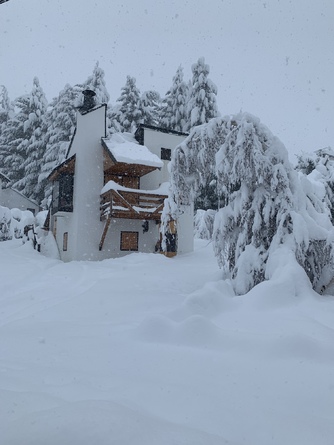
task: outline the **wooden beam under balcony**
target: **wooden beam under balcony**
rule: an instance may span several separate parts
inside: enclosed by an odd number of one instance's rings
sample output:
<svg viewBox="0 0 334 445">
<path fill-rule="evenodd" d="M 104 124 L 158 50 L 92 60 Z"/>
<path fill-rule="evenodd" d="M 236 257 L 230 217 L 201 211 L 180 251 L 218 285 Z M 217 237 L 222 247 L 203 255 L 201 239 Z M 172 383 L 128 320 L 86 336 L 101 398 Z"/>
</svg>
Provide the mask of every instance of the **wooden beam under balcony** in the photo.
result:
<svg viewBox="0 0 334 445">
<path fill-rule="evenodd" d="M 159 221 L 161 218 L 161 214 L 164 205 L 164 201 L 167 197 L 167 195 L 132 190 L 130 191 L 112 189 L 101 195 L 101 207 L 100 205 L 101 212 L 100 216 L 102 221 L 108 217 L 116 218 L 135 219 L 155 220 Z"/>
<path fill-rule="evenodd" d="M 109 215 L 106 220 L 106 222 L 104 228 L 99 245 L 99 250 L 101 251 L 103 247 L 103 246 L 107 233 L 111 220 L 111 218 Z"/>
</svg>

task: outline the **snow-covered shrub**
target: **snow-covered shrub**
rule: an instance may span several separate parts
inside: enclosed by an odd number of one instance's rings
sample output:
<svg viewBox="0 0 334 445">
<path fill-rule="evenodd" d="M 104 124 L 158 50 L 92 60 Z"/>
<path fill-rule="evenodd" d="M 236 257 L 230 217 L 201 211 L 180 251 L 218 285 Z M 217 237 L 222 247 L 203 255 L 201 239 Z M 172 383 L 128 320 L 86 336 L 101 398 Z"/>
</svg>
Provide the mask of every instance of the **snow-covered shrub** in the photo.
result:
<svg viewBox="0 0 334 445">
<path fill-rule="evenodd" d="M 330 210 L 332 224 L 334 224 L 334 150 L 330 147 L 319 150 L 315 153 L 316 157 L 314 161 L 314 169 L 309 173 L 308 178 L 314 182 L 318 182 L 322 183 L 325 189 L 325 193 L 323 197 L 322 196 L 322 201 L 325 200 Z"/>
<path fill-rule="evenodd" d="M 280 246 L 284 244 L 293 251 L 296 259 L 306 272 L 314 288 L 318 290 L 329 282 L 333 273 L 333 227 L 330 220 L 330 212 L 326 200 L 322 200 L 314 184 L 303 175 L 298 175 L 289 162 L 287 152 L 283 144 L 255 117 L 244 112 L 236 116 L 212 119 L 209 123 L 195 128 L 187 139 L 176 149 L 171 165 L 171 192 L 163 215 L 163 229 L 170 218 L 177 219 L 181 204 L 187 204 L 193 199 L 200 184 L 204 184 L 214 165 L 219 189 L 226 198 L 225 206 L 216 213 L 213 234 L 214 249 L 219 265 L 223 269 L 225 278 L 230 278 L 237 294 L 247 293 L 254 286 L 267 278 L 266 267 L 269 256 Z M 307 194 L 305 188 L 313 192 Z"/>
<path fill-rule="evenodd" d="M 41 254 L 50 258 L 60 259 L 59 252 L 56 241 L 51 231 L 46 230 L 44 229 L 45 225 L 48 215 L 48 211 L 41 211 L 36 215 L 34 228 L 35 240 L 38 249 Z"/>
<path fill-rule="evenodd" d="M 24 234 L 24 228 L 28 225 L 34 224 L 34 218 L 33 214 L 29 211 L 22 211 L 16 208 L 10 209 L 0 206 L 0 241 L 9 240 L 15 238 L 23 238 Z"/>
<path fill-rule="evenodd" d="M 11 213 L 9 209 L 4 207 L 0 206 L 0 241 L 4 241 L 8 240 L 12 238 L 11 229 L 10 224 L 11 226 Z"/>
<path fill-rule="evenodd" d="M 213 233 L 214 222 L 216 211 L 211 209 L 206 210 L 198 209 L 195 214 L 194 221 L 194 236 L 195 238 L 211 240 Z"/>
<path fill-rule="evenodd" d="M 310 174 L 315 168 L 315 163 L 316 165 L 315 158 L 315 154 L 313 153 L 307 153 L 303 152 L 300 154 L 296 155 L 297 159 L 297 164 L 295 168 L 296 170 L 301 172 L 305 174 L 306 175 Z"/>
</svg>

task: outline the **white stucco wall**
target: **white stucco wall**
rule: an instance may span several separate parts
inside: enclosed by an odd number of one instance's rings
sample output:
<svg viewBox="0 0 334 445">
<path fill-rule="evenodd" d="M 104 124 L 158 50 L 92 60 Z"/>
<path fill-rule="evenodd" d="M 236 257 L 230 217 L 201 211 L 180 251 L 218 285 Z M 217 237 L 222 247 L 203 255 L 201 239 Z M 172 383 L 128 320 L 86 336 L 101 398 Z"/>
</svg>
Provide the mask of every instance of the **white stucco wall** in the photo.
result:
<svg viewBox="0 0 334 445">
<path fill-rule="evenodd" d="M 75 238 L 73 235 L 74 232 L 72 223 L 73 221 L 73 214 L 69 212 L 58 212 L 52 219 L 51 230 L 53 234 L 56 234 L 55 238 L 57 243 L 59 254 L 61 259 L 66 262 L 75 259 L 74 255 L 75 247 Z M 68 234 L 68 240 L 67 251 L 64 251 L 64 244 L 63 246 L 64 234 L 66 231 Z"/>
<path fill-rule="evenodd" d="M 155 221 L 149 221 L 149 228 L 148 232 L 143 233 L 143 226 L 144 220 L 116 219 L 112 219 L 105 240 L 101 254 L 101 258 L 111 258 L 120 257 L 130 253 L 129 251 L 121 251 L 120 248 L 121 231 L 129 231 L 138 232 L 138 251 L 145 253 L 154 253 L 156 244 L 159 239 L 159 225 L 157 225 Z"/>
<path fill-rule="evenodd" d="M 85 115 L 77 114 L 77 127 L 76 136 L 73 142 L 69 156 L 75 153 L 76 157 L 74 182 L 73 218 L 72 222 L 74 230 L 72 231 L 74 256 L 76 260 L 99 260 L 101 256 L 98 248 L 103 228 L 103 222 L 100 221 L 100 195 L 103 184 L 103 152 L 101 146 L 101 137 L 105 137 L 105 117 L 106 107 L 101 107 Z"/>
<path fill-rule="evenodd" d="M 194 212 L 193 205 L 189 206 L 182 206 L 181 211 L 181 215 L 177 222 L 177 229 L 178 235 L 177 250 L 178 254 L 186 253 L 193 251 L 194 246 L 193 233 L 193 228 Z M 161 156 L 161 148 L 169 148 L 173 152 L 178 145 L 183 142 L 186 136 L 160 132 L 152 129 L 144 128 L 144 145 L 160 158 Z M 153 189 L 158 187 L 161 183 L 169 181 L 170 176 L 168 168 L 169 161 L 164 161 L 164 167 L 159 171 L 155 171 L 141 178 L 141 188 Z"/>
<path fill-rule="evenodd" d="M 185 138 L 185 136 L 175 135 L 173 134 L 160 132 L 152 129 L 144 128 L 144 144 L 151 152 L 155 154 L 161 159 L 161 148 L 167 148 L 173 151 Z M 146 189 L 153 189 L 158 188 L 161 183 L 169 181 L 169 174 L 168 167 L 169 161 L 164 161 L 164 166 L 161 170 L 157 170 L 141 178 L 141 188 Z"/>
<path fill-rule="evenodd" d="M 102 256 L 99 250 L 99 244 L 103 229 L 104 223 L 100 221 L 100 193 L 103 186 L 103 154 L 101 146 L 101 137 L 105 137 L 106 125 L 105 113 L 107 108 L 103 106 L 83 115 L 78 112 L 76 132 L 67 158 L 76 155 L 74 180 L 73 201 L 73 212 L 58 212 L 52 217 L 57 219 L 56 239 L 62 261 L 76 260 L 100 260 Z M 65 232 L 68 232 L 68 252 L 63 252 L 63 237 Z"/>
</svg>

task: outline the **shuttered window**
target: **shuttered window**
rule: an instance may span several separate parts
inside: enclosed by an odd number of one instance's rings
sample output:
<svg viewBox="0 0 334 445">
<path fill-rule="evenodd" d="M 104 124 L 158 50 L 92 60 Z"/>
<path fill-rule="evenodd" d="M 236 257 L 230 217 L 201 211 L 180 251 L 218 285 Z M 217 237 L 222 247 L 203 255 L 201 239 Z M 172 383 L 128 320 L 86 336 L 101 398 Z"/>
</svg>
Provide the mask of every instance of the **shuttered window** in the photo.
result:
<svg viewBox="0 0 334 445">
<path fill-rule="evenodd" d="M 122 251 L 138 251 L 138 232 L 133 232 L 123 231 L 121 232 L 120 249 Z"/>
</svg>

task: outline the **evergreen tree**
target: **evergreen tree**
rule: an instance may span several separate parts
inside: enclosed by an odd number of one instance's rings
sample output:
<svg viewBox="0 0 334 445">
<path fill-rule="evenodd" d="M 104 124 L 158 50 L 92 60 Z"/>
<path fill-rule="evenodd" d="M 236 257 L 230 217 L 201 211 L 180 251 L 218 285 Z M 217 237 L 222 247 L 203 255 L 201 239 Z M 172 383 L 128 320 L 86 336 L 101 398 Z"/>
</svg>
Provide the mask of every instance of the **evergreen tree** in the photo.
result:
<svg viewBox="0 0 334 445">
<path fill-rule="evenodd" d="M 205 210 L 198 209 L 195 214 L 194 219 L 194 238 L 210 240 L 212 239 L 214 224 L 215 217 L 216 215 L 216 211 L 211 209 Z"/>
<path fill-rule="evenodd" d="M 311 173 L 315 168 L 315 163 L 316 165 L 315 158 L 315 154 L 305 153 L 303 153 L 295 156 L 297 156 L 297 164 L 295 168 L 296 170 L 301 172 L 307 175 Z"/>
<path fill-rule="evenodd" d="M 190 128 L 206 123 L 211 119 L 218 116 L 217 101 L 216 97 L 217 95 L 217 88 L 213 82 L 208 77 L 210 69 L 209 70 L 209 65 L 205 64 L 205 60 L 202 56 L 196 63 L 192 65 L 192 74 L 193 72 L 191 91 L 188 106 L 188 113 L 190 125 Z"/>
<path fill-rule="evenodd" d="M 210 209 L 217 210 L 225 205 L 225 197 L 221 190 L 218 190 L 217 183 L 217 179 L 216 175 L 213 171 L 206 179 L 204 185 L 200 184 L 197 193 L 194 203 L 194 209 L 208 210 Z"/>
<path fill-rule="evenodd" d="M 119 121 L 120 111 L 120 104 L 116 104 L 114 105 L 109 105 L 107 109 L 107 123 L 108 127 L 107 130 L 108 134 L 112 134 L 120 132 L 124 131 L 123 130 L 123 128 Z"/>
<path fill-rule="evenodd" d="M 0 100 L 0 136 L 2 133 L 2 131 L 6 125 L 10 118 L 14 116 L 14 109 L 13 105 L 10 100 L 8 94 L 8 92 L 5 86 L 2 86 Z"/>
<path fill-rule="evenodd" d="M 3 164 L 7 151 L 7 145 L 5 135 L 7 126 L 9 122 L 15 115 L 14 111 L 14 107 L 9 98 L 7 89 L 2 85 L 0 100 L 0 169 L 3 169 Z"/>
<path fill-rule="evenodd" d="M 176 149 L 171 164 L 171 192 L 164 209 L 162 221 L 163 231 L 167 232 L 168 221 L 172 219 L 177 220 L 183 205 L 191 203 L 200 184 L 204 185 L 211 172 L 213 162 L 218 182 L 217 186 L 226 198 L 225 206 L 216 212 L 213 236 L 214 249 L 219 264 L 223 269 L 225 278 L 229 278 L 238 294 L 246 293 L 254 286 L 267 278 L 267 266 L 269 259 L 282 245 L 294 254 L 297 261 L 305 270 L 314 288 L 318 291 L 332 279 L 334 251 L 333 230 L 328 205 L 323 198 L 324 192 L 318 190 L 318 185 L 308 180 L 305 175 L 299 176 L 291 167 L 285 147 L 257 118 L 245 113 L 234 117 L 220 118 L 213 119 L 207 124 L 194 128 L 187 140 Z"/>
<path fill-rule="evenodd" d="M 47 179 L 49 175 L 55 167 L 64 161 L 67 153 L 71 138 L 74 132 L 76 121 L 76 110 L 74 105 L 77 94 L 77 90 L 68 84 L 67 84 L 59 94 L 57 98 L 54 98 L 46 114 L 45 120 L 47 128 L 46 137 L 45 136 L 46 148 L 43 157 L 42 165 L 38 180 L 40 188 L 44 190 L 44 196 L 47 200 L 51 193 L 51 185 Z"/>
<path fill-rule="evenodd" d="M 95 98 L 96 102 L 96 105 L 109 104 L 110 96 L 107 90 L 105 79 L 105 75 L 104 70 L 100 67 L 98 61 L 93 70 L 92 75 L 88 77 L 86 81 L 82 84 L 77 85 L 80 92 L 86 89 L 93 90 L 96 94 Z M 82 99 L 80 94 L 80 100 Z"/>
<path fill-rule="evenodd" d="M 117 101 L 119 103 L 119 107 L 115 108 L 115 116 L 114 118 L 118 123 L 122 131 L 129 132 L 133 132 L 142 121 L 143 119 L 143 114 L 141 104 L 140 92 L 136 85 L 136 78 L 127 75 L 126 83 L 121 91 L 121 95 Z"/>
<path fill-rule="evenodd" d="M 44 119 L 47 107 L 47 102 L 44 93 L 36 76 L 33 81 L 32 93 L 28 97 L 28 107 L 24 110 L 26 118 L 23 123 L 24 138 L 17 147 L 17 151 L 25 159 L 22 165 L 24 169 L 24 175 L 12 185 L 19 190 L 29 198 L 40 200 L 41 193 L 38 187 L 38 178 L 45 148 L 45 140 L 46 128 Z"/>
<path fill-rule="evenodd" d="M 159 115 L 159 111 L 161 99 L 159 93 L 153 90 L 150 90 L 143 93 L 141 97 L 140 106 L 142 113 L 142 120 L 144 124 L 151 125 L 155 126 L 158 125 Z"/>
<path fill-rule="evenodd" d="M 24 163 L 26 159 L 26 143 L 27 145 L 26 135 L 24 129 L 24 125 L 29 116 L 29 95 L 23 95 L 14 100 L 14 106 L 17 111 L 7 122 L 1 136 L 1 150 L 3 166 L 2 165 L 3 172 L 9 177 L 11 186 L 24 176 Z"/>
<path fill-rule="evenodd" d="M 171 87 L 167 92 L 165 98 L 163 99 L 160 111 L 160 127 L 166 128 L 181 132 L 186 130 L 189 126 L 187 123 L 187 102 L 188 88 L 183 79 L 183 69 L 180 65 L 173 79 L 173 83 Z"/>
<path fill-rule="evenodd" d="M 306 154 L 298 155 L 298 163 L 296 167 L 296 170 L 301 172 L 308 176 L 313 182 L 319 183 L 319 187 L 323 185 L 323 194 L 319 196 L 314 192 L 312 188 L 307 187 L 307 184 L 304 184 L 305 192 L 316 208 L 320 210 L 323 206 L 324 201 L 329 208 L 332 223 L 334 226 L 334 151 L 330 146 L 325 148 L 321 149 L 312 154 Z"/>
</svg>

